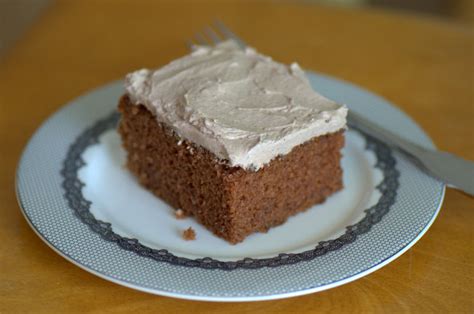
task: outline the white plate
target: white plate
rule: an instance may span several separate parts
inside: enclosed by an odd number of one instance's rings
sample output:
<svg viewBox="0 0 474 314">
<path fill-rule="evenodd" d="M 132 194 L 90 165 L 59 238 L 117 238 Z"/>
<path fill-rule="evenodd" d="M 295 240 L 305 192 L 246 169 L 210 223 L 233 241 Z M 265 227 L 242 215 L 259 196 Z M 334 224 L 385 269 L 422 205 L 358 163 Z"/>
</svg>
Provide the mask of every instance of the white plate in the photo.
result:
<svg viewBox="0 0 474 314">
<path fill-rule="evenodd" d="M 169 206 L 140 187 L 123 166 L 125 156 L 114 128 L 119 116 L 114 111 L 122 91 L 121 82 L 116 82 L 88 94 L 70 103 L 46 121 L 29 142 L 21 159 L 17 175 L 17 192 L 20 205 L 27 220 L 40 237 L 57 252 L 78 266 L 103 278 L 136 289 L 157 294 L 189 299 L 223 301 L 243 301 L 273 299 L 305 294 L 338 286 L 366 275 L 388 263 L 403 253 L 423 235 L 434 220 L 440 208 L 444 194 L 444 185 L 427 176 L 397 153 L 390 150 L 384 144 L 354 130 L 346 131 L 346 145 L 342 162 L 345 188 L 331 197 L 323 204 L 290 218 L 284 225 L 272 229 L 267 233 L 254 234 L 238 245 L 231 245 L 213 235 L 190 218 L 177 220 Z M 315 89 L 332 99 L 347 104 L 349 108 L 370 118 L 424 146 L 433 147 L 432 142 L 414 122 L 383 99 L 347 83 L 312 73 L 307 73 Z M 180 232 L 190 226 L 197 231 L 196 241 L 183 241 Z"/>
</svg>

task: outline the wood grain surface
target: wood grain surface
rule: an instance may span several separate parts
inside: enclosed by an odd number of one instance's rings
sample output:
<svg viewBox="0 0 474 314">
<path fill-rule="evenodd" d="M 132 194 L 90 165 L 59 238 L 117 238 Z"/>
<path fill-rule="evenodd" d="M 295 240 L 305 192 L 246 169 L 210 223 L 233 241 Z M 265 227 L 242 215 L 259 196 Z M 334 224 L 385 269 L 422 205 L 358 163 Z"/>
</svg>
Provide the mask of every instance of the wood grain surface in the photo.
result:
<svg viewBox="0 0 474 314">
<path fill-rule="evenodd" d="M 340 287 L 314 294 L 282 300 L 248 303 L 212 303 L 180 300 L 142 293 L 100 279 L 71 264 L 48 248 L 33 232 L 22 217 L 16 201 L 14 186 L 15 171 L 21 152 L 29 138 L 43 121 L 66 102 L 94 88 L 123 77 L 126 73 L 141 67 L 158 67 L 173 59 L 186 53 L 185 39 L 217 17 L 221 18 L 252 45 L 277 60 L 285 62 L 297 61 L 304 67 L 335 76 L 362 86 L 383 96 L 400 107 L 422 126 L 440 148 L 474 160 L 473 47 L 473 31 L 466 26 L 453 24 L 434 18 L 371 10 L 353 10 L 283 2 L 194 1 L 190 2 L 126 1 L 62 1 L 54 4 L 0 62 L 0 313 L 21 312 L 64 313 L 71 312 L 216 313 L 411 312 L 474 313 L 474 252 L 473 239 L 474 199 L 457 191 L 448 189 L 442 211 L 430 230 L 415 246 L 394 262 L 366 277 Z"/>
</svg>

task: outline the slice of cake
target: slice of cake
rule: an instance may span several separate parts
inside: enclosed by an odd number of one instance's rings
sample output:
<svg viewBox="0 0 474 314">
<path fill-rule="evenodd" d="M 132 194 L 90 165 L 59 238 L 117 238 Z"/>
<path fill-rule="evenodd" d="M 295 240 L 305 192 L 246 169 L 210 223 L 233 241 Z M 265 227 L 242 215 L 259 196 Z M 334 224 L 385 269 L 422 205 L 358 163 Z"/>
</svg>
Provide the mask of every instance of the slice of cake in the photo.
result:
<svg viewBox="0 0 474 314">
<path fill-rule="evenodd" d="M 213 47 L 199 47 L 192 53 L 154 71 L 143 69 L 126 76 L 126 93 L 120 100 L 119 109 L 122 114 L 119 130 L 127 153 L 127 166 L 143 186 L 174 207 L 195 218 L 216 235 L 232 243 L 238 243 L 254 232 L 265 232 L 270 228 L 284 223 L 288 217 L 324 201 L 327 197 L 342 188 L 341 149 L 344 143 L 347 108 L 332 101 L 315 92 L 300 67 L 295 63 L 288 67 L 250 49 L 242 50 L 232 40 Z"/>
</svg>

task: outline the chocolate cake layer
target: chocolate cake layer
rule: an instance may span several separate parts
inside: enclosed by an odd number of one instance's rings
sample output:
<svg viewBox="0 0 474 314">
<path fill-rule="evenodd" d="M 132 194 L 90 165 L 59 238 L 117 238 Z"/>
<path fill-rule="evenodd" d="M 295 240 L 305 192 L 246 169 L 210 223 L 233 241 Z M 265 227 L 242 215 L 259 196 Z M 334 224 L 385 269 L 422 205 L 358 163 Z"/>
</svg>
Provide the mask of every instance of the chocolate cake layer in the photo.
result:
<svg viewBox="0 0 474 314">
<path fill-rule="evenodd" d="M 127 166 L 136 176 L 141 184 L 176 209 L 182 209 L 186 214 L 194 217 L 216 235 L 232 243 L 238 243 L 254 232 L 266 232 L 269 228 L 282 224 L 291 216 L 325 200 L 328 196 L 342 188 L 342 170 L 340 166 L 341 152 L 344 142 L 343 130 L 337 132 L 317 137 L 293 148 L 290 153 L 276 158 L 257 171 L 246 170 L 240 167 L 232 167 L 209 151 L 180 138 L 168 127 L 160 123 L 156 119 L 144 106 L 132 104 L 127 95 L 120 99 L 119 109 L 122 114 L 119 130 L 127 156 Z"/>
</svg>

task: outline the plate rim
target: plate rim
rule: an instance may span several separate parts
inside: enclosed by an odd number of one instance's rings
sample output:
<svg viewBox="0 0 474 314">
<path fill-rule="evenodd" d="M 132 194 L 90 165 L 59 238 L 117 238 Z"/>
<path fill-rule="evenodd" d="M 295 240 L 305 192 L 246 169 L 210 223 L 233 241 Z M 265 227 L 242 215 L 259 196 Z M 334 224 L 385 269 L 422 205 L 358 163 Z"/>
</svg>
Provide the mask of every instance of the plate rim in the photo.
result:
<svg viewBox="0 0 474 314">
<path fill-rule="evenodd" d="M 222 296 L 205 296 L 189 294 L 181 294 L 168 291 L 154 289 L 141 286 L 130 282 L 124 279 L 118 279 L 90 268 L 78 262 L 68 255 L 57 248 L 44 237 L 34 226 L 24 209 L 17 192 L 17 200 L 20 206 L 21 211 L 28 224 L 35 234 L 55 252 L 74 265 L 98 277 L 119 285 L 136 290 L 156 295 L 170 297 L 187 300 L 219 302 L 242 302 L 265 301 L 287 298 L 305 295 L 334 288 L 354 281 L 370 274 L 376 271 L 390 263 L 402 255 L 417 243 L 429 229 L 436 219 L 442 206 L 445 196 L 446 186 L 443 186 L 440 202 L 437 209 L 430 219 L 430 220 L 414 239 L 396 253 L 372 267 L 358 273 L 328 284 L 318 286 L 285 293 L 265 295 L 236 297 Z M 17 187 L 14 189 L 17 191 Z"/>
<path fill-rule="evenodd" d="M 84 97 L 117 84 L 119 80 L 108 83 L 87 91 L 63 105 L 46 118 L 30 137 L 23 150 L 17 165 L 15 177 L 15 194 L 21 211 L 31 229 L 37 234 L 39 238 L 58 254 L 73 264 L 90 273 L 108 281 L 133 289 L 157 295 L 167 296 L 182 299 L 205 301 L 228 302 L 239 302 L 271 300 L 304 295 L 333 288 L 353 281 L 365 276 L 381 268 L 396 259 L 416 244 L 429 229 L 436 219 L 443 204 L 446 190 L 446 185 L 442 183 L 440 191 L 439 200 L 432 216 L 420 232 L 408 243 L 395 253 L 369 268 L 348 276 L 342 279 L 337 279 L 333 282 L 312 287 L 304 288 L 294 291 L 264 295 L 238 296 L 230 296 L 198 295 L 190 293 L 185 294 L 145 287 L 122 278 L 116 278 L 111 275 L 103 273 L 79 262 L 55 246 L 38 230 L 26 212 L 25 207 L 21 199 L 19 188 L 19 175 L 26 151 L 42 128 L 43 129 L 62 111 L 69 107 L 73 106 Z M 317 72 L 307 71 L 309 76 L 314 76 L 321 77 L 328 80 L 335 81 L 359 90 L 371 96 L 382 100 L 393 109 L 399 112 L 406 119 L 420 130 L 433 147 L 435 147 L 433 141 L 421 126 L 407 114 L 395 105 L 381 96 L 370 91 L 365 88 L 329 75 Z"/>
</svg>

